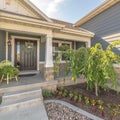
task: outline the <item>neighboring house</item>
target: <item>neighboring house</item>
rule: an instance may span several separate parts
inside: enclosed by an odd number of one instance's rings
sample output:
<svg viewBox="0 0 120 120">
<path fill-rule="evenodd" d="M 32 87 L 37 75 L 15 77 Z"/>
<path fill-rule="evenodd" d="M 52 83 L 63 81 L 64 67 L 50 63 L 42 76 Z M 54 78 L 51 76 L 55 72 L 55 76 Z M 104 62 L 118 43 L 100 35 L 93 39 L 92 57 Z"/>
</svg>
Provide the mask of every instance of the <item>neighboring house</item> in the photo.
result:
<svg viewBox="0 0 120 120">
<path fill-rule="evenodd" d="M 120 40 L 120 0 L 106 0 L 105 2 L 98 7 L 92 11 L 87 15 L 75 23 L 75 26 L 78 26 L 88 30 L 94 33 L 95 33 L 95 36 L 92 40 L 92 45 L 95 45 L 97 43 L 102 43 L 102 44 L 104 48 L 109 44 L 114 41 L 119 40 Z M 116 46 L 119 48 L 117 49 L 114 50 L 119 54 L 120 54 L 120 46 Z"/>
<path fill-rule="evenodd" d="M 29 71 L 33 70 L 40 71 L 44 76 L 45 80 L 53 80 L 54 78 L 54 73 L 53 69 L 54 65 L 54 60 L 58 53 L 58 47 L 62 45 L 68 45 L 69 47 L 70 48 L 77 49 L 82 46 L 90 47 L 91 45 L 91 39 L 94 35 L 93 33 L 78 27 L 74 27 L 73 24 L 57 20 L 51 19 L 48 17 L 37 8 L 28 0 L 1 0 L 0 3 L 0 61 L 5 60 L 10 60 L 14 66 L 18 66 L 21 71 Z M 61 61 L 62 62 L 64 62 L 64 56 Z"/>
<path fill-rule="evenodd" d="M 98 7 L 92 11 L 87 15 L 75 23 L 74 26 L 78 26 L 94 33 L 95 35 L 91 42 L 92 45 L 95 45 L 97 43 L 101 43 L 105 49 L 106 47 L 106 46 L 114 41 L 119 40 L 120 40 L 120 0 L 106 0 L 105 2 Z M 118 74 L 119 79 L 120 81 L 120 67 L 119 65 L 115 65 L 117 74 Z M 116 49 L 114 49 L 115 52 L 120 55 L 120 45 L 118 45 Z"/>
</svg>

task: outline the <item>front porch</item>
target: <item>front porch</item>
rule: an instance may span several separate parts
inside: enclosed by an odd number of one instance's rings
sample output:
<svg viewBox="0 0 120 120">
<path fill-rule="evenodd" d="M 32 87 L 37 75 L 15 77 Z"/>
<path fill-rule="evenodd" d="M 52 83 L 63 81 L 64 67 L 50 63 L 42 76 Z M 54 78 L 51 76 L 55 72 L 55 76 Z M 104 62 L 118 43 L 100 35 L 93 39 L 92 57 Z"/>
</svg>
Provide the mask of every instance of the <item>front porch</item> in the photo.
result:
<svg viewBox="0 0 120 120">
<path fill-rule="evenodd" d="M 94 34 L 88 31 L 82 29 L 76 28 L 74 28 L 73 24 L 51 19 L 50 21 L 43 21 L 40 19 L 31 18 L 26 16 L 21 16 L 18 14 L 7 13 L 3 11 L 1 11 L 0 32 L 0 61 L 4 60 L 8 60 L 11 61 L 13 66 L 20 68 L 20 71 L 35 70 L 39 72 L 37 73 L 41 73 L 35 76 L 31 77 L 19 78 L 18 82 L 14 81 L 10 81 L 9 85 L 6 85 L 6 82 L 3 82 L 0 87 L 3 90 L 8 90 L 12 87 L 16 87 L 28 85 L 30 87 L 34 86 L 33 84 L 40 86 L 44 86 L 45 84 L 46 88 L 50 85 L 56 85 L 58 81 L 54 80 L 55 79 L 54 74 L 54 61 L 59 52 L 60 52 L 58 48 L 62 45 L 67 45 L 71 49 L 78 49 L 82 46 L 89 47 L 91 46 L 91 40 L 94 35 Z M 64 61 L 64 56 L 61 60 L 61 72 L 65 72 L 63 71 Z M 8 19 L 11 18 L 13 19 Z"/>
<path fill-rule="evenodd" d="M 29 75 L 20 77 L 18 77 L 18 81 L 15 81 L 14 79 L 9 82 L 9 84 L 6 84 L 6 81 L 3 81 L 0 85 L 0 92 L 1 94 L 9 91 L 23 90 L 28 88 L 32 88 L 30 89 L 37 87 L 39 87 L 47 90 L 47 89 L 51 90 L 55 90 L 57 86 L 57 81 L 53 80 L 54 81 L 45 81 L 42 75 L 38 73 L 38 74 L 33 75 Z"/>
</svg>

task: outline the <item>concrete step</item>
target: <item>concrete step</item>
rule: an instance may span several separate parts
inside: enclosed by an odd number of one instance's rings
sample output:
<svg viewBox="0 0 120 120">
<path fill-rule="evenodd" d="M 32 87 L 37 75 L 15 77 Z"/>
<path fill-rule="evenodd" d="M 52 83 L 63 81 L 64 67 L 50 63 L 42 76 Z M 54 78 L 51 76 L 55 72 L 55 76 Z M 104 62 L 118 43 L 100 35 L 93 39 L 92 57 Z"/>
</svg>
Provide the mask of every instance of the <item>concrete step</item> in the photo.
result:
<svg viewBox="0 0 120 120">
<path fill-rule="evenodd" d="M 15 102 L 17 103 L 12 104 L 8 103 L 10 104 L 5 104 L 0 106 L 0 114 L 6 112 L 10 112 L 14 110 L 14 111 L 18 109 L 28 107 L 41 102 L 44 102 L 42 101 L 38 98 L 34 98 L 36 99 L 27 100 L 27 99 L 23 101 Z"/>
<path fill-rule="evenodd" d="M 28 89 L 28 87 L 25 91 L 25 89 L 14 91 L 4 93 L 4 94 L 2 98 L 2 104 L 0 105 L 0 109 L 1 113 L 3 111 L 8 111 L 14 109 L 18 109 L 16 108 L 21 107 L 28 106 L 34 104 L 34 102 L 38 101 L 41 102 L 39 101 L 43 102 L 42 91 L 41 89 L 36 87 L 37 88 Z"/>
<path fill-rule="evenodd" d="M 3 100 L 1 105 L 0 106 L 0 120 L 48 120 L 47 114 L 43 103 L 42 91 L 41 88 L 37 87 L 31 88 L 33 87 L 29 88 L 31 87 L 26 87 L 26 90 L 25 87 L 22 87 L 22 89 L 14 90 L 8 92 L 8 91 L 5 92 L 3 96 Z"/>
<path fill-rule="evenodd" d="M 43 99 L 42 94 L 42 93 L 41 89 L 37 88 L 33 89 L 30 89 L 17 91 L 5 93 L 2 98 L 2 104 L 11 103 L 11 104 L 18 101 L 18 102 L 23 100 L 27 98 L 28 100 L 31 99 L 36 98 L 40 98 L 42 100 Z"/>
</svg>

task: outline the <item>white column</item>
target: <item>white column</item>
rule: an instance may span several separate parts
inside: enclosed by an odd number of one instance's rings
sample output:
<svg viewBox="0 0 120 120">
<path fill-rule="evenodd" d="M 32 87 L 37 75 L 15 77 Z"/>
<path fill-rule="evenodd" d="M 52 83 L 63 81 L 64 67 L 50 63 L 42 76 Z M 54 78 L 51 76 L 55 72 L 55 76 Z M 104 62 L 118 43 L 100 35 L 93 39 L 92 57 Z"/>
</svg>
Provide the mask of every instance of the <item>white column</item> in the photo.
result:
<svg viewBox="0 0 120 120">
<path fill-rule="evenodd" d="M 8 32 L 6 32 L 6 60 L 8 60 Z"/>
<path fill-rule="evenodd" d="M 45 61 L 45 67 L 47 68 L 48 67 L 52 68 L 53 66 L 53 61 L 52 48 L 52 35 L 46 35 L 46 48 Z"/>
<path fill-rule="evenodd" d="M 86 43 L 86 47 L 89 48 L 91 47 L 91 40 L 87 42 Z"/>
</svg>

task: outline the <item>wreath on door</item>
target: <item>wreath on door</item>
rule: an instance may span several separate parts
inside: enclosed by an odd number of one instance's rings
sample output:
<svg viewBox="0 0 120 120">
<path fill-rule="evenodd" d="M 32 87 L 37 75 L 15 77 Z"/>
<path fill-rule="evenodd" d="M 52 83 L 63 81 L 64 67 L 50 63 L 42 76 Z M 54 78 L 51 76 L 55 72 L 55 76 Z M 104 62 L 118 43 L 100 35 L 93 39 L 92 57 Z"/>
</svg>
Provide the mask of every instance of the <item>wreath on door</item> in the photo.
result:
<svg viewBox="0 0 120 120">
<path fill-rule="evenodd" d="M 34 44 L 30 42 L 25 42 L 25 45 L 23 47 L 24 52 L 26 53 L 30 53 L 34 51 Z"/>
</svg>

